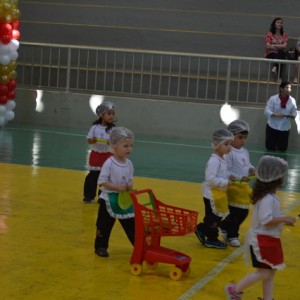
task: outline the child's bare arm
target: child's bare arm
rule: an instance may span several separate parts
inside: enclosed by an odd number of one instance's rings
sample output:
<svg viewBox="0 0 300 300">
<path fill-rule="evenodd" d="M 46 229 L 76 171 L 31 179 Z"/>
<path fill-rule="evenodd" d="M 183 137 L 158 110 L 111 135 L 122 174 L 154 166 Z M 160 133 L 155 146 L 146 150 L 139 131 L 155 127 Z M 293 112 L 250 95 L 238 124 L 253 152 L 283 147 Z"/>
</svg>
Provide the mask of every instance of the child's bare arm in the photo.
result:
<svg viewBox="0 0 300 300">
<path fill-rule="evenodd" d="M 283 223 L 283 224 L 293 226 L 296 220 L 296 217 L 292 216 L 283 216 L 279 217 L 274 217 L 271 221 L 264 225 L 267 226 L 272 226 L 277 225 Z"/>
<path fill-rule="evenodd" d="M 105 187 L 105 188 L 110 190 L 119 192 L 129 190 L 129 185 L 126 183 L 119 184 L 115 184 L 108 182 L 104 182 L 106 183 L 101 183 L 101 186 Z"/>
</svg>

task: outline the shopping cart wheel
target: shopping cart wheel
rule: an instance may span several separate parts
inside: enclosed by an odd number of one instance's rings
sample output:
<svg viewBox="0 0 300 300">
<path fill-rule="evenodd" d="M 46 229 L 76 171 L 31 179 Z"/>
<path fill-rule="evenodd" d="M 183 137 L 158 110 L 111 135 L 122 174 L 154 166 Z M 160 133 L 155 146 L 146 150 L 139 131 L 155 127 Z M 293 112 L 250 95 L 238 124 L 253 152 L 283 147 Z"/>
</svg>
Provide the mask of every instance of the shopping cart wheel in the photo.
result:
<svg viewBox="0 0 300 300">
<path fill-rule="evenodd" d="M 147 268 L 151 270 L 153 270 L 157 268 L 158 264 L 158 262 L 146 262 Z"/>
<path fill-rule="evenodd" d="M 136 275 L 137 276 L 141 274 L 142 270 L 142 266 L 141 264 L 133 263 L 135 264 L 131 264 L 130 267 L 130 271 L 132 275 Z"/>
<path fill-rule="evenodd" d="M 182 270 L 176 267 L 172 268 L 169 272 L 169 277 L 173 280 L 179 280 L 182 276 L 183 273 Z"/>
</svg>

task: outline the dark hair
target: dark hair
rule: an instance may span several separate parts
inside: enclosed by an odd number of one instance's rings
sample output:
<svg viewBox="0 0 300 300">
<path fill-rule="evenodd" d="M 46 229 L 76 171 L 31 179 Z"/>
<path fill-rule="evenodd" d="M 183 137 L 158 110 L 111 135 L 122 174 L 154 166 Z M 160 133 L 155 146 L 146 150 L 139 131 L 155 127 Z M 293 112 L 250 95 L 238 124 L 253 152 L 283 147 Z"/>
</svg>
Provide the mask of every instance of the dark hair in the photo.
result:
<svg viewBox="0 0 300 300">
<path fill-rule="evenodd" d="M 283 177 L 280 178 L 270 182 L 263 182 L 258 179 L 256 179 L 255 184 L 254 182 L 253 189 L 251 199 L 252 204 L 254 204 L 261 200 L 263 197 L 270 193 L 275 193 L 278 187 L 282 186 L 283 182 Z"/>
<path fill-rule="evenodd" d="M 280 90 L 284 88 L 288 85 L 291 85 L 291 82 L 287 81 L 282 81 L 279 86 L 279 91 L 282 91 Z"/>
<path fill-rule="evenodd" d="M 108 134 L 112 128 L 116 126 L 115 123 L 115 122 L 108 124 L 105 130 Z M 93 125 L 97 125 L 97 124 L 101 125 L 102 121 L 102 119 L 100 116 L 99 119 L 95 120 L 92 124 Z"/>
<path fill-rule="evenodd" d="M 246 130 L 242 130 L 244 131 L 236 132 L 243 135 L 247 135 L 250 133 Z"/>
<path fill-rule="evenodd" d="M 281 20 L 283 19 L 280 17 L 278 17 L 274 19 L 271 24 L 270 27 L 269 31 L 273 34 L 277 33 L 276 32 L 276 27 L 275 25 L 276 21 Z M 283 27 L 282 25 L 282 28 L 280 29 L 280 33 L 282 36 L 284 32 Z"/>
</svg>

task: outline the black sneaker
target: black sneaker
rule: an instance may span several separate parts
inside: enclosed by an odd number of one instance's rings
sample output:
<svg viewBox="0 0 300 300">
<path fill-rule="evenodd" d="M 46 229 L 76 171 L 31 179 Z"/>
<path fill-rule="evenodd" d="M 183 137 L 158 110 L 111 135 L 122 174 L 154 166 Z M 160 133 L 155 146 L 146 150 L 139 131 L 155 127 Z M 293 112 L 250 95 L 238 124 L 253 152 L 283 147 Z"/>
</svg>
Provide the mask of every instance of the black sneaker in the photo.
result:
<svg viewBox="0 0 300 300">
<path fill-rule="evenodd" d="M 96 249 L 95 252 L 98 256 L 103 257 L 109 257 L 109 255 L 107 251 L 107 249 L 103 248 L 98 248 L 100 249 Z"/>
<path fill-rule="evenodd" d="M 200 242 L 204 245 L 206 244 L 206 238 L 204 234 L 198 229 L 195 231 L 195 234 Z"/>
<path fill-rule="evenodd" d="M 91 201 L 95 200 L 87 197 L 84 197 L 83 200 L 83 202 L 89 204 L 93 202 Z"/>
<path fill-rule="evenodd" d="M 218 240 L 214 241 L 206 240 L 205 245 L 208 248 L 212 248 L 223 249 L 227 248 L 227 243 L 224 243 Z"/>
</svg>

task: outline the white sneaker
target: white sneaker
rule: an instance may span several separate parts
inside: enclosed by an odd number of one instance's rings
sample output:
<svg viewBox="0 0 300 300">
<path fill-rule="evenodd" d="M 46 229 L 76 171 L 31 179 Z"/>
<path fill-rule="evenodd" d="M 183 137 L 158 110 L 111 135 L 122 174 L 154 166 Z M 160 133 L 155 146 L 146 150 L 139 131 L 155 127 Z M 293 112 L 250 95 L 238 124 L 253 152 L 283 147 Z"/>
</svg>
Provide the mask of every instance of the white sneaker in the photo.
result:
<svg viewBox="0 0 300 300">
<path fill-rule="evenodd" d="M 219 232 L 225 242 L 228 242 L 227 235 L 227 231 L 220 229 L 219 228 Z"/>
<path fill-rule="evenodd" d="M 240 247 L 240 243 L 238 239 L 237 238 L 233 238 L 229 240 L 229 245 L 233 247 Z"/>
</svg>

